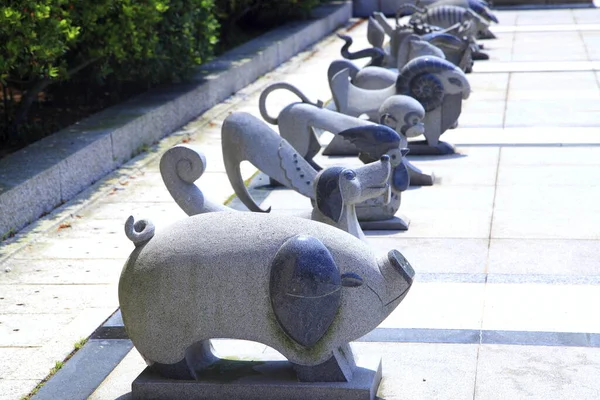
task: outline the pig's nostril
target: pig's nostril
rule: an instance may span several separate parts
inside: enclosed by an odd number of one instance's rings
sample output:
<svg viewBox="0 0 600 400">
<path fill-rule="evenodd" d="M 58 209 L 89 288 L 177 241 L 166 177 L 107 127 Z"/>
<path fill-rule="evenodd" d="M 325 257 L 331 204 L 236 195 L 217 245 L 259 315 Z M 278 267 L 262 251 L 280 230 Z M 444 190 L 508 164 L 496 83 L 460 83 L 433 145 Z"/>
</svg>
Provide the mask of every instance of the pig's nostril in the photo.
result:
<svg viewBox="0 0 600 400">
<path fill-rule="evenodd" d="M 408 261 L 399 251 L 395 250 L 388 251 L 388 259 L 396 271 L 400 273 L 407 282 L 412 282 L 415 273 L 412 267 Z"/>
<path fill-rule="evenodd" d="M 381 156 L 380 161 L 383 162 L 389 162 L 390 157 L 388 157 L 390 156 L 386 154 L 386 155 Z"/>
</svg>

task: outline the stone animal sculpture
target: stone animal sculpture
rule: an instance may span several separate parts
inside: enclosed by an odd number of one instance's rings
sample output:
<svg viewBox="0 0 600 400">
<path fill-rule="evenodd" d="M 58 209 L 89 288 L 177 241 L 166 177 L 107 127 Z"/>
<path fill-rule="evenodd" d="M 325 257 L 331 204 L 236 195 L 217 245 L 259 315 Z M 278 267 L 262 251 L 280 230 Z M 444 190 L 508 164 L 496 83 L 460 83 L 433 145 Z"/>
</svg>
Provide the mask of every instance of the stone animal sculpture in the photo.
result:
<svg viewBox="0 0 600 400">
<path fill-rule="evenodd" d="M 396 95 L 407 95 L 419 101 L 426 111 L 424 120 L 426 142 L 418 143 L 409 143 L 409 148 L 413 154 L 447 154 L 455 152 L 452 146 L 439 140 L 441 134 L 456 123 L 461 111 L 462 101 L 468 98 L 470 94 L 470 86 L 466 77 L 460 69 L 447 61 L 436 57 L 419 57 L 409 62 L 400 72 L 395 83 L 386 88 L 375 90 L 370 90 L 357 87 L 350 80 L 350 73 L 347 69 L 338 73 L 330 80 L 330 86 L 337 111 L 348 115 L 357 117 L 365 114 L 372 120 L 376 120 L 379 108 L 387 98 Z"/>
<path fill-rule="evenodd" d="M 313 175 L 311 167 L 306 165 L 302 159 L 295 157 L 293 165 L 307 175 L 301 178 L 311 182 L 307 187 L 314 193 L 309 197 L 315 199 L 312 213 L 300 216 L 337 227 L 363 240 L 364 234 L 358 223 L 355 206 L 372 198 L 381 197 L 383 202 L 390 199 L 390 188 L 389 181 L 391 172 L 389 156 L 385 155 L 378 161 L 356 168 L 331 167 Z M 212 212 L 235 211 L 226 206 L 212 202 L 204 197 L 202 190 L 194 184 L 202 175 L 206 167 L 206 159 L 198 149 L 187 145 L 178 145 L 164 152 L 160 162 L 160 172 L 166 187 L 177 204 L 190 216 Z M 289 172 L 290 182 L 295 182 L 294 178 L 298 176 L 298 171 Z"/>
<path fill-rule="evenodd" d="M 268 214 L 216 212 L 198 215 L 178 221 L 166 229 L 156 232 L 151 222 L 130 217 L 125 224 L 125 233 L 135 246 L 122 271 L 118 289 L 120 306 L 126 331 L 136 348 L 152 369 L 164 377 L 181 380 L 202 379 L 203 375 L 219 359 L 212 353 L 211 338 L 225 338 L 255 341 L 275 348 L 292 363 L 299 381 L 352 381 L 355 364 L 349 343 L 376 328 L 406 296 L 413 282 L 414 271 L 406 259 L 396 249 L 377 256 L 368 244 L 343 231 L 321 223 L 296 217 Z"/>
<path fill-rule="evenodd" d="M 247 113 L 233 113 L 225 119 L 222 128 L 222 143 L 225 168 L 231 184 L 237 196 L 248 209 L 255 212 L 269 212 L 259 207 L 244 184 L 240 170 L 240 163 L 245 160 L 273 179 L 307 197 L 315 199 L 314 181 L 320 167 L 314 163 L 306 160 L 283 138 L 261 120 Z M 356 214 L 362 229 L 370 229 L 375 224 L 379 225 L 388 220 L 386 229 L 401 230 L 408 230 L 408 222 L 398 217 L 394 217 L 400 206 L 400 191 L 408 188 L 409 180 L 408 170 L 394 166 L 388 182 L 391 193 L 391 200 L 389 193 L 385 192 L 379 197 L 369 199 L 355 205 Z M 357 135 L 366 130 L 375 130 L 382 136 L 386 136 L 386 140 L 400 141 L 399 135 L 391 129 L 380 125 L 354 127 L 346 130 L 347 135 Z M 401 160 L 402 154 L 390 152 L 390 154 L 380 154 L 374 161 L 384 158 L 394 165 Z M 368 185 L 381 190 L 382 183 Z M 396 142 L 395 149 L 399 148 Z"/>
<path fill-rule="evenodd" d="M 495 37 L 489 29 L 489 23 L 486 21 L 475 12 L 470 9 L 454 5 L 436 5 L 419 7 L 418 5 L 408 3 L 400 5 L 397 11 L 396 18 L 400 18 L 404 16 L 411 15 L 410 19 L 411 23 L 422 23 L 442 28 L 449 28 L 461 24 L 466 21 L 472 21 L 474 24 L 473 31 L 469 32 L 473 39 L 482 38 L 490 38 Z"/>
<path fill-rule="evenodd" d="M 322 168 L 315 163 L 313 158 L 319 151 L 321 147 L 315 134 L 315 129 L 327 131 L 336 135 L 325 151 L 324 155 L 358 155 L 363 162 L 372 162 L 385 155 L 391 157 L 392 175 L 392 201 L 400 197 L 400 192 L 406 189 L 405 173 L 408 169 L 409 183 L 416 186 L 433 185 L 433 176 L 424 174 L 404 157 L 407 137 L 415 137 L 424 134 L 423 120 L 425 111 L 419 102 L 409 96 L 394 96 L 384 101 L 379 110 L 378 119 L 390 124 L 400 136 L 393 135 L 374 123 L 322 108 L 307 101 L 306 96 L 295 86 L 285 83 L 275 83 L 264 89 L 259 99 L 259 109 L 264 120 L 273 125 L 278 125 L 280 135 L 305 159 L 317 169 Z M 266 106 L 269 93 L 279 89 L 289 90 L 300 98 L 302 102 L 292 103 L 281 110 L 276 118 L 269 115 Z M 369 129 L 352 129 L 350 128 L 369 127 Z"/>
<path fill-rule="evenodd" d="M 374 12 L 372 17 L 369 18 L 367 29 L 367 35 L 369 43 L 375 48 L 380 49 L 385 53 L 384 63 L 383 66 L 388 68 L 408 61 L 406 50 L 406 46 L 402 47 L 406 40 L 411 40 L 416 36 L 421 41 L 427 43 L 435 48 L 441 50 L 446 59 L 466 72 L 470 72 L 473 64 L 470 42 L 467 40 L 463 40 L 449 33 L 442 31 L 416 35 L 412 26 L 406 26 L 398 24 L 393 28 L 382 13 L 378 12 Z M 384 44 L 386 35 L 390 37 L 389 44 Z"/>
<path fill-rule="evenodd" d="M 372 58 L 368 65 L 381 66 L 387 66 L 386 53 L 382 49 L 374 48 L 365 49 L 351 53 L 349 49 L 353 42 L 352 38 L 346 35 L 337 34 L 338 37 L 345 41 L 345 43 L 342 47 L 340 51 L 342 57 L 352 60 L 364 58 Z"/>
<path fill-rule="evenodd" d="M 441 58 L 445 58 L 444 52 L 440 49 L 416 35 L 406 35 L 398 46 L 394 54 L 388 54 L 381 48 L 374 47 L 369 49 L 364 49 L 353 53 L 348 50 L 353 42 L 352 38 L 347 35 L 337 35 L 346 42 L 342 48 L 341 55 L 346 59 L 352 60 L 367 57 L 371 57 L 370 51 L 378 51 L 382 58 L 378 58 L 376 63 L 372 61 L 367 65 L 372 66 L 382 66 L 386 68 L 394 68 L 398 70 L 402 68 L 409 61 L 417 57 L 424 56 L 436 56 Z"/>
<path fill-rule="evenodd" d="M 473 11 L 488 22 L 499 23 L 498 19 L 492 12 L 489 7 L 489 5 L 486 1 L 476 0 L 438 0 L 432 4 L 432 6 L 451 5 L 458 6 L 463 8 L 472 10 Z"/>
</svg>

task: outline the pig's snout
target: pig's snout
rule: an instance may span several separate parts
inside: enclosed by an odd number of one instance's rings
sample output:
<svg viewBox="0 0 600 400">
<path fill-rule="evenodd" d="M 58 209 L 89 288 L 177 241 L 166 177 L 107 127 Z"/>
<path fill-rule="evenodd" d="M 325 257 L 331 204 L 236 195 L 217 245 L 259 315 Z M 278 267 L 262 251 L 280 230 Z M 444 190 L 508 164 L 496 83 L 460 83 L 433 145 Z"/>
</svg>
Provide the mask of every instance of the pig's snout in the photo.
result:
<svg viewBox="0 0 600 400">
<path fill-rule="evenodd" d="M 381 272 L 385 280 L 386 290 L 386 295 L 382 297 L 383 306 L 395 307 L 406 295 L 412 285 L 415 272 L 410 264 L 400 252 L 396 250 L 391 250 L 385 256 L 380 259 L 379 266 Z"/>
<path fill-rule="evenodd" d="M 409 285 L 412 284 L 413 279 L 415 274 L 414 270 L 408 261 L 399 251 L 395 250 L 391 250 L 388 254 L 388 259 L 391 265 L 402 277 Z"/>
</svg>

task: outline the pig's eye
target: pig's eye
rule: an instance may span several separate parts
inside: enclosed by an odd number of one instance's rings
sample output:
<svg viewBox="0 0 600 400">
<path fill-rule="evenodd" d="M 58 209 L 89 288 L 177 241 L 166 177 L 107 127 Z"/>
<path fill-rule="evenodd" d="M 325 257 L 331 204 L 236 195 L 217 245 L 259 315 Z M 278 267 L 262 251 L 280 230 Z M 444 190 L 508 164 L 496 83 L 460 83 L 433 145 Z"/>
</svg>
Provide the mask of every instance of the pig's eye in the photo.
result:
<svg viewBox="0 0 600 400">
<path fill-rule="evenodd" d="M 343 173 L 343 177 L 348 180 L 354 180 L 356 177 L 356 173 L 352 170 L 345 170 Z"/>
</svg>

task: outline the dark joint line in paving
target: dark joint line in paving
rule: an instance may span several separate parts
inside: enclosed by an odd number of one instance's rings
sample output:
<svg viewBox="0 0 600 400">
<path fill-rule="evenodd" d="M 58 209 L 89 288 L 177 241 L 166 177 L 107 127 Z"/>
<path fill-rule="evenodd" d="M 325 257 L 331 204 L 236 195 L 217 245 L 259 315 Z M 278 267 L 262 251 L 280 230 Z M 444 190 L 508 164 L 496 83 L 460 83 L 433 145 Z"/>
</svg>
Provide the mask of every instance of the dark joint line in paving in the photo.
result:
<svg viewBox="0 0 600 400">
<path fill-rule="evenodd" d="M 414 281 L 422 283 L 480 283 L 503 284 L 543 284 L 566 285 L 600 285 L 600 275 L 592 275 L 588 276 L 576 275 L 524 274 L 495 274 L 475 273 L 471 274 L 467 273 L 417 273 Z"/>
<path fill-rule="evenodd" d="M 554 4 L 537 4 L 509 5 L 497 5 L 492 7 L 493 10 L 504 11 L 515 11 L 538 10 L 553 10 L 576 9 L 592 9 L 596 8 L 593 2 L 588 3 L 576 3 Z"/>
<path fill-rule="evenodd" d="M 469 344 L 527 345 L 532 346 L 559 346 L 582 347 L 600 347 L 600 333 L 556 332 L 527 331 L 489 330 L 465 329 L 439 329 L 417 328 L 377 328 L 357 341 L 364 342 L 428 343 Z M 109 320 L 101 327 L 96 330 L 90 339 L 119 340 L 128 339 L 123 324 L 120 310 L 117 310 Z M 120 336 L 110 337 L 110 333 L 118 332 Z"/>
<path fill-rule="evenodd" d="M 600 143 L 459 143 L 455 143 L 456 148 L 465 147 L 599 147 Z M 470 127 L 467 129 L 471 129 Z"/>
<path fill-rule="evenodd" d="M 478 330 L 462 329 L 444 329 L 378 328 L 357 341 L 364 342 L 424 343 L 466 344 L 507 345 L 546 346 L 585 347 L 600 348 L 600 334 L 594 333 L 550 332 L 528 331 Z"/>
</svg>

